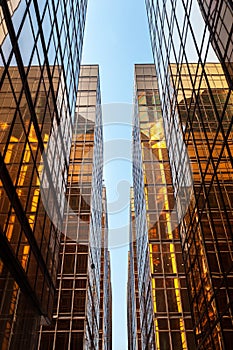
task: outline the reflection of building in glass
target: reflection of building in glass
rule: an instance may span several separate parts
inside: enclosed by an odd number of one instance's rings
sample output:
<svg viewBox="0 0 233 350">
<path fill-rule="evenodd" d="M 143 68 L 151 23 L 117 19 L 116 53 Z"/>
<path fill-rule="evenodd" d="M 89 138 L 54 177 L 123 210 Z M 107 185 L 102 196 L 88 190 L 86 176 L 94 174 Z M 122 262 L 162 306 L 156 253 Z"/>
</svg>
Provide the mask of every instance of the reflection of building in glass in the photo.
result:
<svg viewBox="0 0 233 350">
<path fill-rule="evenodd" d="M 135 237 L 136 237 L 135 226 L 135 217 L 133 195 L 133 191 L 131 188 L 131 199 L 130 222 L 130 239 L 128 259 L 128 272 L 127 295 L 127 303 L 128 307 L 127 310 L 128 312 L 127 316 L 128 330 L 128 349 L 135 349 L 140 350 L 142 349 L 141 340 L 140 310 L 139 298 L 138 281 L 138 276 L 136 250 L 137 247 Z"/>
<path fill-rule="evenodd" d="M 110 349 L 111 339 L 109 334 L 111 327 L 111 316 L 109 312 L 111 300 L 109 258 L 107 247 L 107 218 L 105 192 L 102 200 L 103 152 L 102 119 L 100 103 L 100 95 L 98 66 L 81 66 L 77 99 L 77 105 L 71 149 L 66 196 L 67 202 L 65 213 L 64 227 L 60 247 L 60 257 L 61 263 L 58 271 L 56 301 L 54 306 L 53 317 L 51 325 L 41 327 L 38 348 L 42 350 L 54 348 L 64 349 L 98 349 L 99 344 L 103 344 L 105 349 Z"/>
<path fill-rule="evenodd" d="M 233 88 L 233 2 L 228 0 L 208 0 L 204 1 L 198 1 L 201 11 L 206 22 L 211 35 L 211 42 L 219 59 L 223 66 L 223 69 L 226 74 L 226 78 L 231 85 L 231 88 Z"/>
<path fill-rule="evenodd" d="M 0 26 L 1 43 L 0 58 L 0 175 L 0 296 L 0 348 L 5 349 L 17 349 L 34 348 L 37 329 L 41 318 L 43 322 L 51 320 L 58 264 L 58 255 L 66 186 L 73 123 L 77 93 L 79 69 L 86 7 L 86 2 L 81 1 L 65 6 L 62 1 L 56 1 L 56 5 L 47 1 L 35 1 L 28 3 L 24 1 L 1 1 L 0 12 L 1 21 Z"/>
<path fill-rule="evenodd" d="M 228 349 L 232 348 L 233 326 L 232 320 L 233 304 L 233 245 L 232 178 L 233 173 L 232 148 L 232 92 L 224 67 L 223 60 L 227 61 L 232 38 L 232 33 L 225 36 L 228 43 L 222 41 L 225 52 L 224 56 L 221 48 L 222 34 L 228 26 L 232 26 L 232 13 L 227 11 L 225 1 L 212 1 L 208 8 L 209 14 L 204 22 L 197 1 L 169 1 L 165 2 L 147 0 L 147 9 L 153 50 L 161 100 L 162 112 L 165 128 L 165 136 L 168 149 L 178 215 L 180 223 L 179 231 L 182 242 L 182 250 L 196 343 L 196 349 Z M 223 65 L 206 63 L 211 57 L 211 42 Z M 185 148 L 188 152 L 191 168 L 184 163 L 183 158 Z M 202 3 L 203 12 L 207 8 L 208 0 Z M 190 203 L 187 209 L 187 199 L 191 194 Z M 224 13 L 218 16 L 221 7 Z M 192 190 L 190 190 L 191 178 L 193 183 Z M 214 23 L 211 13 L 215 16 Z M 225 28 L 220 26 L 225 22 Z M 207 30 L 212 28 L 212 34 Z"/>
<path fill-rule="evenodd" d="M 233 189 L 232 182 L 233 178 L 232 159 L 233 144 L 232 133 L 233 100 L 232 95 L 224 108 L 225 101 L 228 97 L 228 86 L 224 73 L 220 64 L 206 64 L 205 69 L 207 77 L 203 77 L 197 89 L 193 89 L 191 83 L 192 73 L 196 74 L 197 65 L 182 65 L 180 72 L 180 78 L 183 83 L 182 91 L 177 85 L 176 65 L 171 65 L 171 84 L 176 92 L 177 110 L 184 133 L 184 139 L 189 156 L 193 178 L 193 196 L 188 210 L 184 215 L 180 230 L 183 248 L 183 253 L 190 296 L 190 300 L 193 310 L 193 316 L 197 341 L 201 349 L 204 343 L 206 347 L 212 347 L 218 349 L 230 349 L 233 332 L 231 313 L 233 298 L 232 228 L 233 220 L 232 203 Z M 174 163 L 175 171 L 179 171 L 185 177 L 185 169 L 180 164 L 180 158 L 177 154 L 178 150 L 170 137 L 170 150 L 173 160 L 176 154 L 177 159 Z M 224 115 L 223 120 L 219 119 L 219 115 Z M 212 90 L 207 87 L 207 80 Z M 179 186 L 178 182 L 175 186 Z"/>
<path fill-rule="evenodd" d="M 8 30 L 4 16 L 2 8 L 0 6 L 0 45 L 1 45 L 8 33 Z M 10 16 L 12 16 L 16 10 L 19 5 L 21 1 L 22 0 L 8 0 L 8 4 Z"/>
<path fill-rule="evenodd" d="M 22 317 L 26 326 L 29 321 L 28 330 L 33 324 L 29 318 L 39 318 L 34 315 L 29 317 L 27 308 L 23 306 L 25 297 L 20 292 L 19 287 L 28 296 L 37 311 L 46 317 L 51 318 L 51 306 L 53 302 L 58 261 L 58 252 L 60 236 L 58 228 L 61 228 L 65 193 L 66 173 L 65 154 L 69 152 L 70 144 L 71 120 L 65 118 L 60 122 L 63 126 L 66 120 L 67 129 L 62 128 L 59 130 L 53 117 L 54 112 L 52 96 L 47 96 L 44 90 L 39 88 L 41 73 L 38 67 L 32 66 L 28 72 L 27 80 L 31 96 L 37 100 L 35 111 L 37 117 L 35 125 L 25 96 L 22 90 L 22 85 L 17 67 L 8 67 L 8 77 L 3 82 L 0 94 L 0 100 L 1 118 L 0 122 L 1 172 L 1 214 L 0 218 L 1 230 L 1 246 L 0 250 L 1 258 L 0 267 L 2 287 L 1 291 L 4 308 L 0 322 L 3 345 L 17 340 L 23 330 L 19 323 L 15 323 L 15 314 L 18 320 Z M 54 69 L 54 87 L 61 79 L 59 69 Z M 56 91 L 57 101 L 61 99 L 61 87 L 64 86 L 64 81 L 60 81 L 60 89 Z M 21 94 L 19 105 L 17 108 L 15 97 Z M 49 89 L 49 81 L 43 78 L 44 86 Z M 12 328 L 16 336 L 11 339 Z M 4 74 L 4 69 L 0 68 L 2 75 Z M 64 108 L 60 108 L 62 113 Z"/>
<path fill-rule="evenodd" d="M 135 343 L 141 341 L 141 349 L 171 349 L 176 347 L 180 349 L 194 349 L 194 342 L 184 268 L 182 259 L 181 246 L 177 224 L 177 216 L 168 153 L 165 138 L 160 101 L 154 65 L 136 65 L 135 69 L 136 89 L 136 109 L 133 133 L 133 165 L 134 197 L 131 208 L 131 217 L 132 235 L 135 235 L 135 239 L 131 238 L 130 251 L 129 281 L 128 290 L 135 301 L 129 300 L 130 317 L 135 326 L 129 325 L 132 340 L 130 349 L 136 349 Z M 138 314 L 138 306 L 140 310 Z"/>
</svg>

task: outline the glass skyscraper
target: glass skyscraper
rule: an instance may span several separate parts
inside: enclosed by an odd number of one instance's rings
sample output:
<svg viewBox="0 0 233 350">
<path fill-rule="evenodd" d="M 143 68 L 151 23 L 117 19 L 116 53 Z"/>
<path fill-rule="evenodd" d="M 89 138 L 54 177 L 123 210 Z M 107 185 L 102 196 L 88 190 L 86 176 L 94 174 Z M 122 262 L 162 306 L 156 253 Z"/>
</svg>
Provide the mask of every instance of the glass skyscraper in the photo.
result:
<svg viewBox="0 0 233 350">
<path fill-rule="evenodd" d="M 154 65 L 135 65 L 136 103 L 133 131 L 133 180 L 134 188 L 131 206 L 131 238 L 129 264 L 129 279 L 128 286 L 131 298 L 129 294 L 129 308 L 134 326 L 129 325 L 129 333 L 133 337 L 129 345 L 129 349 L 190 349 L 194 348 L 194 341 L 183 260 L 182 261 L 181 244 L 177 224 L 177 217 L 169 158 L 164 132 L 163 122 L 157 81 Z M 135 297 L 134 306 L 132 301 Z"/>
<path fill-rule="evenodd" d="M 135 349 L 140 350 L 142 349 L 141 338 L 140 310 L 140 296 L 138 286 L 138 279 L 137 256 L 136 256 L 137 252 L 135 224 L 135 217 L 133 189 L 131 189 L 131 195 L 130 218 L 130 237 L 129 235 L 130 240 L 128 258 L 128 270 L 127 293 L 127 313 L 128 335 L 128 349 Z"/>
<path fill-rule="evenodd" d="M 64 226 L 60 246 L 60 266 L 58 272 L 57 282 L 56 301 L 54 305 L 52 323 L 48 326 L 41 326 L 38 344 L 36 349 L 89 349 L 110 349 L 111 312 L 109 313 L 111 298 L 109 261 L 109 254 L 107 248 L 107 238 L 108 232 L 105 190 L 102 185 L 103 169 L 103 145 L 102 120 L 98 66 L 81 66 L 77 103 L 70 157 L 66 195 L 66 206 L 64 218 Z"/>
<path fill-rule="evenodd" d="M 0 187 L 0 349 L 51 349 L 52 344 L 57 348 L 72 349 L 78 346 L 98 348 L 99 338 L 100 281 L 101 275 L 101 241 L 103 217 L 102 202 L 102 129 L 98 67 L 83 67 L 78 96 L 77 96 L 83 38 L 87 4 L 87 0 L 67 1 L 55 1 L 5 0 L 0 2 Z"/>
<path fill-rule="evenodd" d="M 174 165 L 173 176 L 179 172 L 180 179 L 192 177 L 192 192 L 188 209 L 181 204 L 179 213 L 181 221 L 180 232 L 183 249 L 183 255 L 190 295 L 190 302 L 192 306 L 194 326 L 198 348 L 209 347 L 220 349 L 228 349 L 231 342 L 233 331 L 231 315 L 233 286 L 232 281 L 232 205 L 232 177 L 233 173 L 232 164 L 232 122 L 233 100 L 231 95 L 226 107 L 225 103 L 228 95 L 228 86 L 224 72 L 220 64 L 205 64 L 206 78 L 203 78 L 198 87 L 198 95 L 193 101 L 190 95 L 197 92 L 192 86 L 190 74 L 196 74 L 197 64 L 189 64 L 189 66 L 182 65 L 181 77 L 184 88 L 183 92 L 174 84 L 175 78 L 172 73 L 177 69 L 176 65 L 170 65 L 173 90 L 177 90 L 177 112 L 179 116 L 180 130 L 184 129 L 184 141 L 178 145 L 177 138 L 178 134 L 173 124 L 169 130 L 168 143 L 170 147 L 171 159 Z M 179 180 L 175 180 L 175 191 L 184 191 L 184 197 L 187 196 L 188 184 Z M 185 146 L 189 157 L 190 170 L 182 165 L 182 150 Z M 218 113 L 222 114 L 225 107 L 224 118 L 220 121 L 218 117 Z M 189 111 L 191 119 L 189 119 L 186 102 L 189 104 Z M 212 90 L 208 89 L 207 78 Z M 168 129 L 168 120 L 165 125 Z M 211 100 L 211 92 L 214 104 Z"/>
<path fill-rule="evenodd" d="M 232 319 L 233 295 L 233 242 L 232 179 L 233 171 L 232 148 L 232 98 L 231 61 L 232 55 L 232 1 L 154 1 L 146 0 L 152 47 L 158 81 L 165 136 L 169 157 L 176 204 L 184 267 L 187 282 L 196 349 L 228 349 L 232 347 L 233 327 Z M 216 60 L 215 52 L 221 63 L 207 63 Z"/>
<path fill-rule="evenodd" d="M 201 11 L 209 30 L 211 35 L 211 43 L 223 67 L 228 82 L 232 90 L 233 86 L 233 26 L 232 22 L 233 14 L 233 2 L 228 0 L 216 1 L 207 0 L 203 1 L 198 1 Z"/>
</svg>

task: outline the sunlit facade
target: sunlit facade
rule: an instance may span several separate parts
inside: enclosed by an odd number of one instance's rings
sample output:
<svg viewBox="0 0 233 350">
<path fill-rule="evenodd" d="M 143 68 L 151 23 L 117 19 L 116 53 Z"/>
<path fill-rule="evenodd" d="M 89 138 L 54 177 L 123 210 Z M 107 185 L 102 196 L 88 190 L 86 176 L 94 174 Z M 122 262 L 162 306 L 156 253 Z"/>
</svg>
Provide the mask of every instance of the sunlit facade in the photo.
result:
<svg viewBox="0 0 233 350">
<path fill-rule="evenodd" d="M 191 318 L 181 246 L 177 224 L 177 213 L 167 147 L 165 138 L 157 80 L 154 65 L 135 65 L 136 107 L 133 132 L 133 170 L 134 200 L 131 206 L 131 218 L 132 232 L 135 232 L 135 240 L 132 236 L 130 256 L 130 265 L 134 262 L 135 267 L 130 266 L 131 271 L 130 277 L 136 291 L 138 287 L 138 301 L 140 312 L 139 318 L 140 322 L 140 333 L 141 340 L 139 346 L 143 349 L 195 349 Z M 135 275 L 133 270 L 137 270 L 137 279 Z M 129 349 L 138 349 L 133 347 Z"/>
<path fill-rule="evenodd" d="M 34 349 L 37 337 L 39 324 L 51 321 L 56 284 L 60 237 L 63 221 L 68 166 L 75 111 L 86 8 L 87 1 L 64 2 L 60 1 L 11 1 L 1 1 L 0 9 L 0 215 L 0 349 Z"/>
<path fill-rule="evenodd" d="M 141 337 L 140 312 L 139 296 L 138 283 L 138 273 L 137 264 L 136 245 L 135 234 L 136 236 L 135 227 L 135 219 L 133 189 L 131 189 L 131 195 L 130 218 L 130 231 L 129 235 L 130 241 L 129 245 L 128 262 L 128 271 L 127 294 L 127 314 L 128 336 L 128 350 L 142 350 Z"/>
<path fill-rule="evenodd" d="M 152 47 L 158 81 L 165 135 L 168 150 L 175 196 L 184 265 L 186 276 L 196 345 L 195 349 L 228 349 L 232 348 L 233 330 L 232 316 L 233 308 L 233 271 L 232 246 L 233 242 L 232 181 L 233 168 L 232 151 L 232 85 L 230 81 L 231 69 L 226 63 L 231 58 L 232 50 L 228 51 L 232 43 L 232 1 L 172 1 L 146 0 Z M 217 60 L 216 53 L 221 63 L 206 63 Z"/>
<path fill-rule="evenodd" d="M 66 350 L 77 349 L 102 349 L 102 343 L 106 342 L 111 324 L 110 313 L 107 313 L 111 297 L 110 284 L 109 258 L 107 248 L 107 219 L 105 191 L 103 192 L 102 180 L 103 176 L 103 144 L 102 121 L 98 66 L 93 65 L 89 66 L 81 66 L 77 104 L 70 158 L 66 196 L 66 206 L 63 232 L 60 247 L 60 264 L 57 281 L 56 301 L 54 308 L 51 326 L 41 326 L 37 349 L 46 350 L 57 348 Z M 112 349 L 106 343 L 103 349 Z"/>
<path fill-rule="evenodd" d="M 194 326 L 198 348 L 211 347 L 215 349 L 227 349 L 231 347 L 233 334 L 232 315 L 233 290 L 232 253 L 232 231 L 233 217 L 232 204 L 233 188 L 232 183 L 233 177 L 232 158 L 233 146 L 232 129 L 233 95 L 228 100 L 228 84 L 220 64 L 206 64 L 205 69 L 207 78 L 203 77 L 197 89 L 193 89 L 190 74 L 196 75 L 196 65 L 183 65 L 180 72 L 180 76 L 183 86 L 181 90 L 176 84 L 176 75 L 177 69 L 176 65 L 170 65 L 171 85 L 176 94 L 177 107 L 176 111 L 178 118 L 174 117 L 180 124 L 180 128 L 175 128 L 171 126 L 167 135 L 171 157 L 174 166 L 173 171 L 173 177 L 179 171 L 180 178 L 184 177 L 188 178 L 192 176 L 192 193 L 189 206 L 180 206 L 180 218 L 181 222 L 180 231 L 182 242 L 183 254 L 193 314 Z M 189 158 L 190 167 L 181 166 L 182 158 L 182 152 L 178 153 L 176 137 L 183 128 L 184 134 L 184 140 L 181 147 L 186 148 Z M 186 197 L 189 190 L 187 184 L 182 188 L 182 181 L 176 181 L 175 188 L 178 192 L 183 190 Z M 207 88 L 210 83 L 211 90 Z M 165 124 L 168 126 L 168 119 Z"/>
</svg>

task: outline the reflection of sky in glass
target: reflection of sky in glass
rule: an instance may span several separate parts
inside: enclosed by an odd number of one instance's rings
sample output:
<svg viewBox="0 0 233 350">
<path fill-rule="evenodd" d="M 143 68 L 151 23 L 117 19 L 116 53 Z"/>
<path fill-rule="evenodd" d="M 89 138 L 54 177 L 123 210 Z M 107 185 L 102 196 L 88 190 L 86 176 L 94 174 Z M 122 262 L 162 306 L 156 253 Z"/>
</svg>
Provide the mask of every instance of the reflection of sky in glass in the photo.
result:
<svg viewBox="0 0 233 350">
<path fill-rule="evenodd" d="M 26 16 L 21 30 L 18 39 L 18 43 L 22 58 L 24 66 L 28 66 L 30 58 L 29 52 L 32 52 L 34 44 L 34 36 L 37 40 L 37 50 L 35 50 L 32 60 L 31 65 L 39 65 L 39 63 L 44 61 L 44 57 L 41 40 L 38 34 L 38 26 L 34 6 L 30 5 L 30 18 Z M 10 12 L 13 17 L 14 30 L 17 37 L 19 31 L 26 8 L 26 2 L 20 0 L 18 1 L 10 1 Z M 10 38 L 8 34 L 7 29 L 5 25 L 2 26 L 3 30 L 0 34 L 0 44 L 2 44 L 3 51 L 6 59 L 8 59 L 12 49 Z M 45 42 L 45 46 L 47 47 L 51 34 L 51 20 L 48 11 L 46 11 L 42 23 L 42 28 L 44 35 Z M 50 48 L 48 52 L 48 60 L 50 65 L 59 65 L 60 62 L 58 62 L 59 58 L 55 61 L 56 53 L 54 39 L 52 39 L 52 43 L 50 43 Z M 64 47 L 66 42 L 65 31 L 63 30 L 60 37 L 61 47 Z M 58 8 L 57 15 L 57 20 L 60 27 L 63 20 L 60 8 Z M 15 66 L 16 62 L 15 56 L 13 55 L 10 62 L 10 65 Z M 68 60 L 68 56 L 64 54 L 63 61 L 65 67 Z M 0 66 L 3 65 L 2 59 L 0 55 Z M 33 31 L 28 29 L 33 27 Z"/>
</svg>

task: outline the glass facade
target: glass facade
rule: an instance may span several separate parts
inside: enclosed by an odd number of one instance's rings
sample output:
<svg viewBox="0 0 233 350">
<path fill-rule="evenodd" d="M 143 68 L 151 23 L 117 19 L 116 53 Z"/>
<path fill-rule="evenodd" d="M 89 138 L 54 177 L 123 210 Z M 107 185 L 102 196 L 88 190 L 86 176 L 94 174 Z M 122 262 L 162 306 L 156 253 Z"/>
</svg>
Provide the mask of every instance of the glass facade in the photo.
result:
<svg viewBox="0 0 233 350">
<path fill-rule="evenodd" d="M 175 348 L 184 349 L 194 349 L 194 342 L 184 267 L 177 223 L 177 212 L 174 199 L 174 192 L 168 153 L 165 137 L 157 80 L 154 65 L 135 65 L 136 94 L 136 108 L 133 133 L 133 170 L 134 192 L 134 219 L 136 242 L 136 254 L 138 281 L 138 287 L 140 314 L 141 340 L 142 349 L 171 349 Z"/>
<path fill-rule="evenodd" d="M 233 326 L 232 321 L 233 289 L 232 279 L 233 275 L 232 254 L 233 237 L 232 232 L 233 215 L 232 208 L 232 176 L 233 172 L 232 149 L 232 86 L 229 77 L 231 73 L 224 63 L 227 59 L 232 38 L 232 7 L 231 2 L 219 1 L 154 1 L 146 0 L 147 10 L 153 51 L 161 101 L 162 113 L 174 189 L 179 224 L 179 233 L 182 243 L 182 252 L 191 308 L 196 349 L 228 349 L 232 348 Z M 214 55 L 211 43 L 222 63 L 207 63 Z M 228 32 L 223 42 L 222 33 Z"/>
<path fill-rule="evenodd" d="M 82 44 L 87 1 L 51 1 L 11 0 L 1 1 L 0 8 L 0 155 L 0 317 L 0 348 L 5 349 L 17 349 L 34 348 L 40 316 L 43 323 L 51 320 L 57 273 L 59 247 L 65 201 L 65 191 L 68 174 L 69 157 L 74 119 Z"/>
<path fill-rule="evenodd" d="M 212 37 L 211 42 L 216 53 L 219 58 L 220 62 L 222 63 L 223 69 L 226 75 L 226 78 L 232 89 L 233 87 L 233 27 L 232 23 L 233 19 L 233 2 L 228 0 L 215 1 L 211 0 L 207 0 L 203 1 L 198 1 L 202 14 L 210 32 Z"/>
<path fill-rule="evenodd" d="M 107 243 L 102 241 L 107 239 L 107 217 L 105 195 L 102 191 L 103 161 L 103 146 L 102 121 L 98 66 L 81 66 L 77 104 L 70 158 L 66 196 L 67 204 L 65 211 L 64 227 L 60 247 L 60 266 L 57 281 L 57 290 L 52 322 L 50 326 L 41 326 L 39 340 L 37 349 L 49 349 L 53 348 L 66 350 L 70 349 L 98 349 L 105 337 L 111 324 L 109 317 L 106 313 L 108 309 L 110 281 L 105 276 L 109 276 L 108 248 L 102 249 L 103 244 Z M 106 344 L 105 349 L 111 349 Z"/>
<path fill-rule="evenodd" d="M 224 112 L 224 118 L 219 122 L 218 113 L 222 114 L 225 102 L 228 97 L 228 86 L 224 73 L 220 64 L 206 64 L 205 71 L 212 88 L 211 91 L 215 106 L 211 102 L 210 92 L 207 87 L 207 80 L 203 77 L 198 89 L 192 89 L 190 73 L 196 74 L 196 64 L 188 66 L 182 65 L 181 78 L 184 88 L 182 92 L 175 84 L 176 78 L 173 72 L 177 72 L 177 65 L 170 65 L 173 90 L 177 92 L 177 107 L 181 128 L 185 130 L 183 146 L 185 145 L 188 152 L 193 182 L 193 191 L 187 212 L 182 214 L 180 231 L 183 248 L 183 254 L 190 294 L 190 300 L 193 310 L 194 325 L 198 346 L 213 347 L 217 349 L 229 349 L 233 333 L 233 328 L 231 315 L 233 291 L 232 278 L 232 225 L 233 221 L 232 202 L 232 177 L 233 173 L 232 162 L 232 127 L 233 95 L 229 99 Z M 171 157 L 174 163 L 174 173 L 180 172 L 180 176 L 187 176 L 187 170 L 180 167 L 181 157 L 177 155 L 178 149 L 174 145 L 175 129 L 170 133 Z M 181 185 L 178 181 L 175 188 Z M 189 97 L 194 93 L 194 99 Z M 188 102 L 189 110 L 185 103 Z"/>
<path fill-rule="evenodd" d="M 142 350 L 141 337 L 140 314 L 139 294 L 138 285 L 138 280 L 137 259 L 136 250 L 137 246 L 135 240 L 136 235 L 135 228 L 135 221 L 134 204 L 133 189 L 131 189 L 131 195 L 130 218 L 130 239 L 128 259 L 128 272 L 127 295 L 127 304 L 128 306 L 127 310 L 128 338 L 128 350 Z"/>
</svg>

